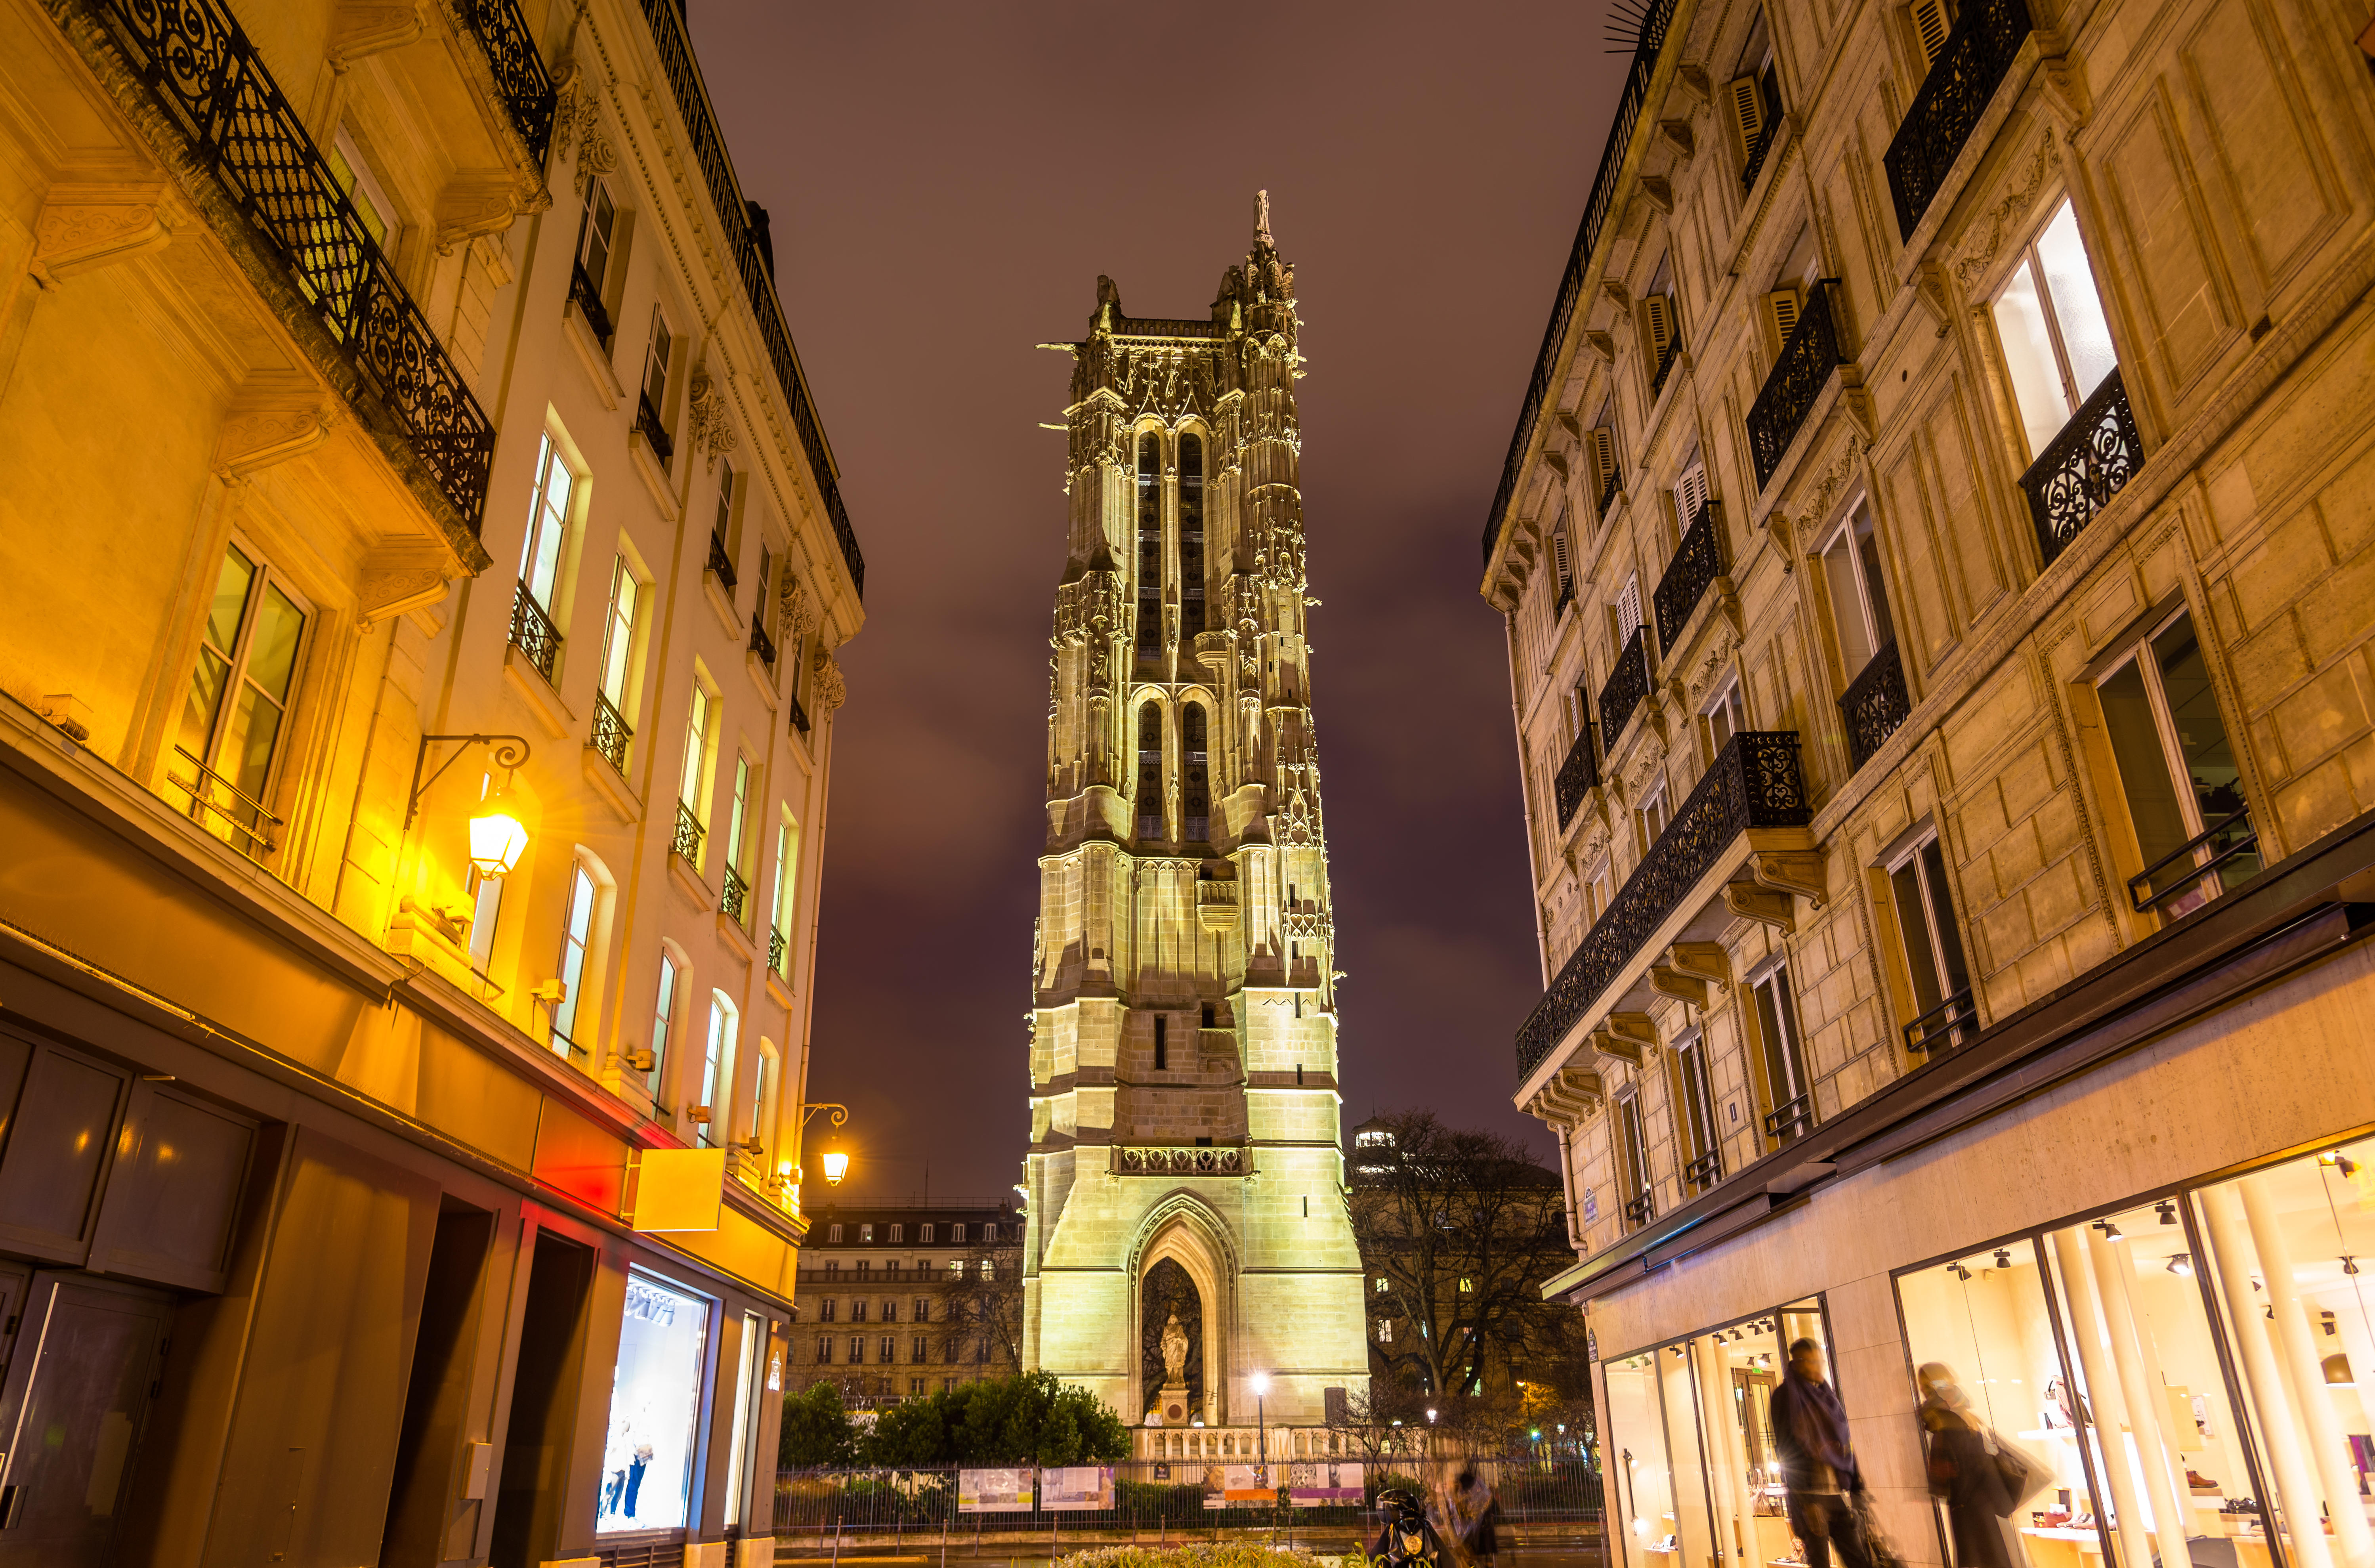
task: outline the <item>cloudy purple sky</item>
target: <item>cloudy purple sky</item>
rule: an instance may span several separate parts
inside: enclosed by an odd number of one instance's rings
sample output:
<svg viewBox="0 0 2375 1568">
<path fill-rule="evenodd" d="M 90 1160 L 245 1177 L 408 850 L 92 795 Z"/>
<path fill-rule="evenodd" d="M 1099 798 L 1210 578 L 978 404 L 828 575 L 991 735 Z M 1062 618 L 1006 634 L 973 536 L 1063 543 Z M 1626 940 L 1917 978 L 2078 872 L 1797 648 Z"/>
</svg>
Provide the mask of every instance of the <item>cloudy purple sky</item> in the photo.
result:
<svg viewBox="0 0 2375 1568">
<path fill-rule="evenodd" d="M 772 211 L 780 285 L 868 562 L 866 630 L 842 653 L 851 696 L 837 723 L 809 1098 L 847 1102 L 864 1194 L 939 1193 L 998 1193 L 1018 1178 L 1028 1123 L 1023 1025 L 1043 814 L 1045 656 L 1064 536 L 1061 416 L 1069 361 L 1032 346 L 1080 336 L 1104 272 L 1132 314 L 1199 315 L 1249 242 L 1253 192 L 1269 188 L 1280 249 L 1296 265 L 1310 374 L 1301 386 L 1315 685 L 1343 985 L 1345 1123 L 1408 1105 L 1548 1143 L 1512 1105 L 1512 1033 L 1540 992 L 1500 619 L 1478 599 L 1478 537 L 1625 64 L 1603 51 L 1601 0 L 1577 5 L 823 6 L 765 0 L 690 0 L 695 41 L 745 187 Z"/>
</svg>

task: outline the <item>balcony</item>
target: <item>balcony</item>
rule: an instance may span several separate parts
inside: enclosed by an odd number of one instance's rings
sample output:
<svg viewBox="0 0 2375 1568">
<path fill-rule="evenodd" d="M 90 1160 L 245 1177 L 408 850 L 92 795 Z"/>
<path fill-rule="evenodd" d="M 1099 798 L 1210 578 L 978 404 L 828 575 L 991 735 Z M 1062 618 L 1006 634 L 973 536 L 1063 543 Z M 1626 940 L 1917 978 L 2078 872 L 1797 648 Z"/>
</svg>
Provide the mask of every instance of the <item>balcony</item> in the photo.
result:
<svg viewBox="0 0 2375 1568">
<path fill-rule="evenodd" d="M 1860 770 L 1908 716 L 1911 706 L 1897 645 L 1893 638 L 1877 651 L 1852 680 L 1838 701 L 1853 768 Z"/>
<path fill-rule="evenodd" d="M 1797 323 L 1745 419 L 1760 493 L 1768 484 L 1833 371 L 1843 362 L 1834 320 L 1829 280 L 1819 280 L 1809 292 Z"/>
<path fill-rule="evenodd" d="M 2247 878 L 2262 868 L 2257 835 L 2247 808 L 2239 808 L 2207 827 L 2204 831 L 2147 867 L 2128 883 L 2133 907 L 2139 913 L 2165 911 L 2175 916 L 2190 913 L 2231 884 Z"/>
<path fill-rule="evenodd" d="M 671 848 L 676 856 L 698 871 L 705 831 L 689 805 L 680 800 Z"/>
<path fill-rule="evenodd" d="M 2050 566 L 2092 519 L 2132 477 L 2145 457 L 2120 371 L 2114 369 L 2021 477 L 2020 483 L 2028 499 L 2043 562 Z"/>
<path fill-rule="evenodd" d="M 1963 7 L 1884 156 L 1901 238 L 1909 242 L 2033 26 L 2023 0 L 1964 0 Z"/>
<path fill-rule="evenodd" d="M 1650 379 L 1650 400 L 1653 404 L 1660 397 L 1679 353 L 1679 340 L 1670 340 L 1659 357 Z"/>
<path fill-rule="evenodd" d="M 735 590 L 738 579 L 732 560 L 722 539 L 714 533 L 710 536 L 706 568 L 717 580 L 729 597 Z"/>
<path fill-rule="evenodd" d="M 1623 1225 L 1628 1232 L 1647 1225 L 1655 1216 L 1654 1195 L 1647 1189 L 1625 1202 L 1622 1207 Z"/>
<path fill-rule="evenodd" d="M 1559 831 L 1563 832 L 1585 797 L 1600 782 L 1597 760 L 1593 752 L 1589 726 L 1579 730 L 1554 779 L 1554 796 Z"/>
<path fill-rule="evenodd" d="M 1552 623 L 1554 628 L 1563 618 L 1566 609 L 1574 601 L 1575 596 L 1572 577 L 1564 577 L 1560 580 L 1558 590 L 1552 611 Z"/>
<path fill-rule="evenodd" d="M 796 695 L 786 692 L 786 702 L 788 709 L 792 729 L 803 736 L 811 734 L 811 722 L 804 707 Z"/>
<path fill-rule="evenodd" d="M 774 671 L 777 658 L 777 649 L 774 641 L 765 629 L 760 619 L 754 616 L 750 627 L 749 644 L 750 651 L 757 655 L 770 672 Z"/>
<path fill-rule="evenodd" d="M 525 582 L 516 586 L 509 640 L 549 683 L 554 682 L 558 654 L 563 639 Z"/>
<path fill-rule="evenodd" d="M 1721 526 L 1719 507 L 1712 502 L 1704 502 L 1685 531 L 1652 596 L 1660 645 L 1671 653 L 1679 646 L 1681 635 L 1706 592 L 1724 570 L 1720 540 Z"/>
<path fill-rule="evenodd" d="M 613 327 L 597 289 L 581 263 L 573 264 L 569 300 L 578 308 L 588 328 L 606 353 L 610 349 L 614 335 Z"/>
<path fill-rule="evenodd" d="M 436 488 L 475 535 L 481 524 L 495 431 L 464 378 L 329 170 L 298 112 L 266 70 L 253 43 L 219 0 L 181 0 L 165 6 L 136 0 L 100 0 L 97 6 L 136 75 L 189 145 L 187 157 L 215 179 L 283 267 L 368 394 L 380 404 Z"/>
<path fill-rule="evenodd" d="M 1949 1049 L 1976 1035 L 1979 1027 L 1971 990 L 1967 988 L 1946 998 L 1937 1007 L 1904 1026 L 1902 1033 L 1908 1055 L 1926 1057 L 1932 1052 Z"/>
<path fill-rule="evenodd" d="M 729 865 L 725 868 L 720 902 L 721 912 L 738 927 L 747 925 L 748 884 L 737 868 Z"/>
<path fill-rule="evenodd" d="M 633 430 L 643 436 L 664 470 L 672 461 L 672 442 L 646 392 L 639 392 Z"/>
<path fill-rule="evenodd" d="M 607 695 L 597 690 L 590 743 L 623 778 L 626 772 L 626 757 L 632 731 Z"/>
<path fill-rule="evenodd" d="M 780 977 L 786 975 L 786 961 L 787 953 L 787 939 L 781 926 L 771 926 L 768 937 L 767 968 Z"/>
<path fill-rule="evenodd" d="M 652 32 L 673 98 L 687 128 L 693 153 L 751 307 L 771 367 L 788 408 L 856 592 L 862 597 L 866 566 L 837 486 L 837 474 L 775 293 L 772 273 L 752 238 L 749 204 L 734 173 L 685 30 L 681 0 L 642 0 L 640 7 Z"/>
<path fill-rule="evenodd" d="M 457 0 L 457 10 L 478 38 L 487 56 L 497 91 L 515 129 L 540 168 L 548 157 L 557 103 L 556 88 L 535 45 L 531 30 L 515 0 Z"/>
<path fill-rule="evenodd" d="M 1667 827 L 1559 972 L 1516 1038 L 1520 1081 L 1530 1079 L 1579 1022 L 1604 1002 L 1617 997 L 1614 987 L 1675 916 L 1695 914 L 1684 902 L 1737 852 L 1761 853 L 1753 835 L 1766 830 L 1803 829 L 1812 818 L 1799 767 L 1799 737 L 1791 732 L 1736 733 L 1680 807 Z"/>
<path fill-rule="evenodd" d="M 1597 501 L 1599 514 L 1604 521 L 1623 489 L 1623 476 L 1620 468 L 1612 466 L 1600 491 Z"/>
<path fill-rule="evenodd" d="M 1646 644 L 1647 627 L 1637 627 L 1624 645 L 1599 696 L 1601 733 L 1612 751 L 1633 713 L 1649 695 L 1650 677 Z"/>
</svg>

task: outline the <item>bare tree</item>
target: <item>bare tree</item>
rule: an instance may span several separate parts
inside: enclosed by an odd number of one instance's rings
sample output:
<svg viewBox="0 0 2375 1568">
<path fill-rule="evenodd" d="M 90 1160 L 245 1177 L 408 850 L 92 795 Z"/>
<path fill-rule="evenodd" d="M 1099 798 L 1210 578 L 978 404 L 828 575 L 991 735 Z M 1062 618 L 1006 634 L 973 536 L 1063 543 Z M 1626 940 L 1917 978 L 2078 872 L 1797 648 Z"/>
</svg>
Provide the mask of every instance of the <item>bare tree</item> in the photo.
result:
<svg viewBox="0 0 2375 1568">
<path fill-rule="evenodd" d="M 949 1324 L 960 1337 L 963 1355 L 970 1359 L 975 1373 L 1005 1377 L 1021 1371 L 1023 1289 L 1020 1242 L 975 1245 L 964 1257 L 951 1260 L 949 1283 L 943 1292 Z M 1020 1232 L 1020 1223 L 1000 1228 Z"/>
<path fill-rule="evenodd" d="M 1341 1405 L 1331 1405 L 1327 1422 L 1331 1431 L 1341 1434 L 1346 1446 L 1373 1467 L 1385 1459 L 1412 1456 L 1418 1448 L 1417 1430 L 1424 1425 L 1423 1397 L 1407 1385 L 1388 1379 L 1374 1380 L 1366 1389 L 1350 1391 Z"/>
</svg>

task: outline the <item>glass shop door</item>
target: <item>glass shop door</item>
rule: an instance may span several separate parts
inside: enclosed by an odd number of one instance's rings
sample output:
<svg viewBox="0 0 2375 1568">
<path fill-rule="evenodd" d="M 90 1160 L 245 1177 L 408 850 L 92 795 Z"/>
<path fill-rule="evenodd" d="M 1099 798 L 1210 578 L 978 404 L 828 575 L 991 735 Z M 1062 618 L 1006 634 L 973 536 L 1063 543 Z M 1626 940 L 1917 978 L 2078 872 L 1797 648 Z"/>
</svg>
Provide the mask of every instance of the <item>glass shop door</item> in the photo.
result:
<svg viewBox="0 0 2375 1568">
<path fill-rule="evenodd" d="M 0 1568 L 98 1568 L 109 1562 L 153 1387 L 160 1376 L 169 1306 L 154 1293 L 82 1278 L 43 1273 L 32 1276 L 0 1402 Z"/>
</svg>

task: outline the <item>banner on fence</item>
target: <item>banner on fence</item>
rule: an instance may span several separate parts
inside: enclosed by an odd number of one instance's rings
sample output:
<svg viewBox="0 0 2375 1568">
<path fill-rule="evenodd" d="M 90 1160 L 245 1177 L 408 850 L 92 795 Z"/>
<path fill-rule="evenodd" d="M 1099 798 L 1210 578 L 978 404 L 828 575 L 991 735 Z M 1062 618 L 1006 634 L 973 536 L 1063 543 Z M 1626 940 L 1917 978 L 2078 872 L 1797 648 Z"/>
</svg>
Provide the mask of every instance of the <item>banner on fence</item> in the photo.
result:
<svg viewBox="0 0 2375 1568">
<path fill-rule="evenodd" d="M 1071 1467 L 1042 1469 L 1039 1473 L 1040 1506 L 1049 1510 L 1111 1510 L 1115 1507 L 1114 1469 L 1109 1467 Z"/>
<path fill-rule="evenodd" d="M 1291 1502 L 1297 1506 L 1359 1504 L 1364 1501 L 1364 1468 L 1361 1463 L 1300 1463 L 1290 1466 L 1288 1482 Z"/>
<path fill-rule="evenodd" d="M 987 1513 L 1029 1512 L 1033 1510 L 1034 1468 L 1005 1468 L 963 1469 L 959 1472 L 959 1513 Z"/>
<path fill-rule="evenodd" d="M 1268 1466 L 1214 1465 L 1205 1468 L 1203 1505 L 1208 1509 L 1273 1504 L 1276 1501 L 1276 1492 Z"/>
</svg>

